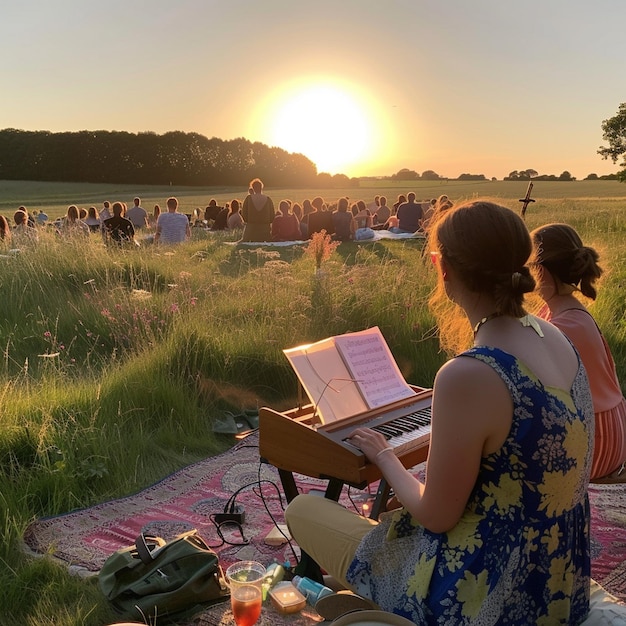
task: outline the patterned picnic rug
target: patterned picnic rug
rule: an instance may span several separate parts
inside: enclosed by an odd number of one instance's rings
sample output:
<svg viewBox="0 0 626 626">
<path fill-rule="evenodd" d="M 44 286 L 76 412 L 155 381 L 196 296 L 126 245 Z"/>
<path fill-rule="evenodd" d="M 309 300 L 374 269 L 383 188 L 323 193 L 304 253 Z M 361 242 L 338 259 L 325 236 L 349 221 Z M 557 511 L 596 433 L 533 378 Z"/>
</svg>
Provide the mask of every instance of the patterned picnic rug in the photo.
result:
<svg viewBox="0 0 626 626">
<path fill-rule="evenodd" d="M 256 560 L 267 565 L 274 560 L 295 562 L 299 555 L 298 547 L 292 542 L 277 546 L 268 545 L 263 540 L 276 523 L 284 523 L 283 509 L 286 504 L 276 469 L 259 461 L 258 436 L 254 433 L 223 454 L 190 465 L 136 494 L 59 516 L 37 520 L 28 526 L 24 536 L 25 549 L 39 555 L 50 555 L 64 562 L 71 572 L 84 576 L 95 575 L 110 554 L 133 543 L 142 531 L 168 539 L 193 528 L 215 549 L 224 568 L 238 560 Z M 592 577 L 619 599 L 626 602 L 626 484 L 607 485 L 593 484 L 589 489 L 592 511 L 591 535 Z M 236 545 L 223 544 L 210 517 L 214 513 L 221 512 L 236 492 L 236 502 L 245 507 L 244 541 L 233 526 L 223 530 L 224 539 Z M 266 603 L 259 624 L 287 624 L 307 626 L 322 620 L 312 609 L 292 616 L 280 616 Z M 190 622 L 199 626 L 216 626 L 233 623 L 227 603 L 210 609 Z M 364 503 L 372 500 L 376 488 L 373 484 L 368 492 L 344 489 L 340 502 L 360 511 Z M 300 491 L 319 490 L 325 487 L 324 481 L 302 476 L 296 476 Z"/>
</svg>

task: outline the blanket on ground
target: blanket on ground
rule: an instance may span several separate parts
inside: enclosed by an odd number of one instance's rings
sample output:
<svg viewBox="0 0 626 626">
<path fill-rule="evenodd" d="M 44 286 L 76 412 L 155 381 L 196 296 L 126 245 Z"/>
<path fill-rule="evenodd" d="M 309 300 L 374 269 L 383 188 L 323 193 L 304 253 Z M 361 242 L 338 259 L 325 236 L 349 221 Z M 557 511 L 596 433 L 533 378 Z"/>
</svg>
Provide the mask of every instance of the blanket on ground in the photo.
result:
<svg viewBox="0 0 626 626">
<path fill-rule="evenodd" d="M 395 233 L 385 230 L 375 230 L 373 238 L 360 240 L 356 243 L 364 243 L 380 241 L 384 239 L 399 240 L 405 240 L 409 239 L 425 241 L 425 234 L 416 233 Z M 293 240 L 295 241 L 267 242 L 249 242 L 245 241 L 225 242 L 229 245 L 254 246 L 274 246 L 281 247 L 299 245 L 306 245 L 310 242 L 307 240 Z"/>
<path fill-rule="evenodd" d="M 25 548 L 32 554 L 53 556 L 66 565 L 71 572 L 87 576 L 96 574 L 108 556 L 116 550 L 132 544 L 142 531 L 168 539 L 196 527 L 202 537 L 217 550 L 224 568 L 237 560 L 257 560 L 267 565 L 274 560 L 294 562 L 300 555 L 296 544 L 268 545 L 263 540 L 276 523 L 283 523 L 284 502 L 276 468 L 260 462 L 257 434 L 248 437 L 223 454 L 197 462 L 174 473 L 163 480 L 133 495 L 54 517 L 36 520 L 27 527 L 24 537 Z M 622 484 L 592 484 L 589 488 L 592 513 L 591 522 L 592 577 L 617 598 L 626 602 L 626 490 Z M 222 544 L 209 515 L 222 511 L 229 500 L 239 489 L 235 500 L 245 508 L 244 536 L 247 542 L 243 545 Z M 344 489 L 340 502 L 361 512 L 364 504 L 372 502 L 376 484 L 364 491 Z M 191 623 L 201 626 L 228 624 L 228 606 L 220 605 L 203 613 Z M 296 475 L 300 491 L 319 490 L 325 487 L 325 481 Z M 312 610 L 297 617 L 289 616 L 288 624 L 311 624 L 322 620 Z M 265 606 L 261 624 L 282 624 L 283 617 Z M 222 529 L 225 539 L 233 544 L 244 544 L 235 527 Z"/>
</svg>

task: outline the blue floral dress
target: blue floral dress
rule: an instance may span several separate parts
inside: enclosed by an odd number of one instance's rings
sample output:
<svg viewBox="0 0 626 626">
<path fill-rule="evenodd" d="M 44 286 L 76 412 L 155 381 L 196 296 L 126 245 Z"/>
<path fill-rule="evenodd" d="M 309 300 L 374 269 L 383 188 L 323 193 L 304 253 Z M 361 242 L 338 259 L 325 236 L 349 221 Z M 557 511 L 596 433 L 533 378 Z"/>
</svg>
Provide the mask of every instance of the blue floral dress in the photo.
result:
<svg viewBox="0 0 626 626">
<path fill-rule="evenodd" d="M 581 624 L 589 610 L 590 565 L 588 484 L 593 446 L 593 411 L 586 373 L 581 363 L 571 392 L 546 388 L 517 358 L 496 348 L 476 347 L 459 356 L 476 358 L 490 365 L 508 386 L 515 406 L 510 434 L 500 450 L 482 459 L 478 477 L 464 513 L 457 525 L 448 533 L 433 533 L 421 527 L 404 508 L 389 514 L 362 540 L 346 576 L 357 592 L 373 599 L 382 609 L 402 615 L 417 624 L 528 625 Z"/>
</svg>

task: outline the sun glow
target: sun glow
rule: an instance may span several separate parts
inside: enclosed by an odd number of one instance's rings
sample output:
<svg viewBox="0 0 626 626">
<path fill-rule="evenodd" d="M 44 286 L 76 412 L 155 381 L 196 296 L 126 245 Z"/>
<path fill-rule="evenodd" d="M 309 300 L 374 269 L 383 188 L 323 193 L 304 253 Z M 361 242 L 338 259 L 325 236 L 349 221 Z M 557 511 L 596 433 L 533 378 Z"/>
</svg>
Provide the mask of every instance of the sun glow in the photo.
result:
<svg viewBox="0 0 626 626">
<path fill-rule="evenodd" d="M 263 105 L 256 123 L 269 145 L 280 147 L 290 152 L 302 153 L 316 164 L 318 171 L 334 174 L 358 175 L 363 167 L 371 161 L 378 141 L 379 129 L 372 107 L 365 96 L 349 85 L 329 81 L 309 80 L 282 86 Z"/>
</svg>

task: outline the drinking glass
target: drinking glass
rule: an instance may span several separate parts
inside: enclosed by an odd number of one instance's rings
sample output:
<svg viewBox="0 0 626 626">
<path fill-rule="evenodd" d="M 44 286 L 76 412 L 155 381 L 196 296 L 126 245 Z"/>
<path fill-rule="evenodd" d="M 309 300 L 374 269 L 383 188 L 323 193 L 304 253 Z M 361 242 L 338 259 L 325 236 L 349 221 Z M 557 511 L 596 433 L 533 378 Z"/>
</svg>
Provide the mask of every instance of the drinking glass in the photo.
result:
<svg viewBox="0 0 626 626">
<path fill-rule="evenodd" d="M 253 626 L 260 617 L 262 602 L 262 585 L 266 572 L 265 567 L 260 563 L 253 561 L 240 561 L 227 568 L 226 575 L 230 589 L 232 610 L 234 619 L 237 626 Z"/>
</svg>

